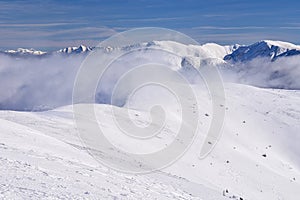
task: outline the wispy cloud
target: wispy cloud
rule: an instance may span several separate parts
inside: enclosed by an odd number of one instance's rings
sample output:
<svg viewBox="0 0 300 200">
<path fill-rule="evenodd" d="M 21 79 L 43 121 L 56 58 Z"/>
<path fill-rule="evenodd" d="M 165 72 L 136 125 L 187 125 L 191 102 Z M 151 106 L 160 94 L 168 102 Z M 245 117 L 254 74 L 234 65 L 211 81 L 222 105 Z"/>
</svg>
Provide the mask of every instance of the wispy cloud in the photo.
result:
<svg viewBox="0 0 300 200">
<path fill-rule="evenodd" d="M 123 19 L 116 19 L 116 21 L 125 22 L 151 22 L 164 21 L 168 21 L 181 20 L 187 18 L 185 17 L 162 17 L 158 18 L 139 18 L 125 19 L 127 18 Z"/>
<path fill-rule="evenodd" d="M 253 29 L 264 29 L 268 27 L 260 26 L 243 26 L 229 27 L 213 26 L 199 26 L 197 27 L 192 27 L 192 29 L 205 30 L 238 30 Z"/>
<path fill-rule="evenodd" d="M 0 27 L 24 27 L 22 28 L 26 27 L 28 28 L 37 27 L 49 27 L 58 26 L 73 25 L 72 21 L 67 23 L 0 23 Z M 83 23 L 78 23 L 81 24 Z"/>
<path fill-rule="evenodd" d="M 300 28 L 300 26 L 283 26 L 278 28 L 282 29 L 286 29 L 295 30 L 299 30 Z"/>
</svg>

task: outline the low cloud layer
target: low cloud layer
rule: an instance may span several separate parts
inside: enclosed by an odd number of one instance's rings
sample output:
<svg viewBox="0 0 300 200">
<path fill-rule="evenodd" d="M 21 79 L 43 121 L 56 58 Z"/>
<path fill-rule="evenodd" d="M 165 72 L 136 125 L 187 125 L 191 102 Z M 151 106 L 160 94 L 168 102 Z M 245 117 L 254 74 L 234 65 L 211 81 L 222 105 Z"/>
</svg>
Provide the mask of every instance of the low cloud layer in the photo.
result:
<svg viewBox="0 0 300 200">
<path fill-rule="evenodd" d="M 19 110 L 44 110 L 66 105 L 72 104 L 72 96 L 74 81 L 78 70 L 85 57 L 84 55 L 63 56 L 59 55 L 54 55 L 46 57 L 13 57 L 0 54 L 0 109 Z M 291 57 L 281 58 L 273 62 L 267 59 L 262 58 L 256 59 L 246 63 L 237 63 L 233 65 L 227 65 L 220 67 L 223 78 L 226 82 L 233 82 L 261 87 L 271 88 L 300 89 L 300 56 L 295 56 Z M 152 52 L 138 51 L 134 54 L 128 56 L 130 57 L 123 58 L 113 64 L 102 81 L 95 98 L 97 103 L 109 103 L 112 90 L 114 86 L 120 77 L 133 66 L 151 62 L 156 63 L 160 63 L 171 66 L 173 70 L 185 71 L 185 67 L 181 68 L 183 59 L 177 56 L 173 56 L 169 54 L 164 54 L 158 51 Z M 125 103 L 126 100 L 120 97 L 120 105 Z M 189 73 L 185 73 L 188 78 L 192 79 L 194 75 L 189 75 Z"/>
<path fill-rule="evenodd" d="M 66 57 L 57 55 L 41 58 L 34 58 L 30 57 L 18 58 L 1 55 L 0 58 L 0 109 L 25 110 L 38 110 L 51 108 L 67 104 L 71 104 L 72 100 L 72 91 L 74 79 L 77 71 L 83 59 L 83 56 L 70 56 Z"/>
<path fill-rule="evenodd" d="M 248 62 L 242 63 L 236 63 L 230 66 L 228 65 L 223 66 L 220 68 L 222 72 L 225 81 L 251 85 L 259 87 L 268 88 L 291 89 L 300 89 L 300 56 L 292 56 L 290 57 L 283 57 L 271 62 L 269 58 L 260 58 L 254 59 Z"/>
<path fill-rule="evenodd" d="M 86 55 L 76 55 L 68 56 L 58 55 L 54 55 L 43 57 L 28 56 L 14 57 L 4 55 L 0 55 L 0 109 L 11 110 L 26 110 L 33 111 L 51 109 L 57 107 L 72 104 L 72 95 L 75 79 L 78 71 Z M 150 63 L 154 62 L 172 66 L 180 66 L 181 58 L 159 51 L 152 52 L 136 51 L 125 56 L 110 65 L 101 79 L 95 97 L 96 103 L 110 103 L 113 88 L 119 79 L 128 71 L 135 67 L 146 63 Z M 120 96 L 120 102 L 116 105 L 124 105 L 126 97 Z M 144 76 L 140 74 L 140 77 Z"/>
</svg>

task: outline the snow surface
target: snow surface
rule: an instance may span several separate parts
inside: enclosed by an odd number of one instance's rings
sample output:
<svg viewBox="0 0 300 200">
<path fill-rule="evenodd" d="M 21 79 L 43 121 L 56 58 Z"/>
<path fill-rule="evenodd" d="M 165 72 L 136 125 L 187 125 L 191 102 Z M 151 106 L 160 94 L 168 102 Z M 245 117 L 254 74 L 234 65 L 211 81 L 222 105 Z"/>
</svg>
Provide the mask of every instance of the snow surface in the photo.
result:
<svg viewBox="0 0 300 200">
<path fill-rule="evenodd" d="M 199 134 L 193 145 L 185 155 L 174 164 L 158 172 L 142 175 L 124 174 L 110 169 L 98 163 L 86 152 L 81 143 L 74 124 L 71 106 L 64 107 L 49 111 L 32 113 L 30 112 L 0 111 L 1 132 L 0 157 L 1 166 L 0 175 L 1 184 L 0 193 L 1 198 L 12 199 L 31 199 L 48 198 L 63 199 L 67 198 L 82 199 L 173 199 L 237 199 L 241 198 L 246 199 L 294 199 L 299 195 L 300 165 L 299 130 L 300 110 L 299 106 L 300 92 L 270 89 L 260 89 L 250 86 L 234 84 L 226 84 L 226 118 L 222 138 L 211 154 L 206 158 L 202 160 L 198 157 L 204 134 L 209 125 L 210 116 L 209 101 L 204 93 L 199 88 L 200 127 Z M 133 144 L 124 144 L 118 135 L 118 130 L 114 125 L 109 110 L 110 105 L 95 105 L 99 122 L 116 144 L 131 149 Z M 139 115 L 133 121 L 146 121 L 147 112 L 139 111 Z M 167 143 L 170 138 L 163 135 L 154 143 Z M 172 136 L 172 127 L 176 127 L 177 119 L 175 115 L 170 124 L 169 132 Z M 145 143 L 144 148 L 153 148 Z"/>
<path fill-rule="evenodd" d="M 268 40 L 264 40 L 268 45 L 269 43 L 270 48 L 272 46 L 278 46 L 282 48 L 289 49 L 295 49 L 300 50 L 300 46 L 298 45 L 293 44 L 288 42 L 278 41 Z"/>
</svg>

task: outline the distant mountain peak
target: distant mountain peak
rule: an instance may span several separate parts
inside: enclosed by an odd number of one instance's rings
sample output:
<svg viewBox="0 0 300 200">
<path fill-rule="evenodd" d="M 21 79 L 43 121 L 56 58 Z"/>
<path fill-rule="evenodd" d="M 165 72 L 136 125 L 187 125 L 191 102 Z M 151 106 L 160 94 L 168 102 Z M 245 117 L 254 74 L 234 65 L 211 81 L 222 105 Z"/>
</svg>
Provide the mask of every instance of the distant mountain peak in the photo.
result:
<svg viewBox="0 0 300 200">
<path fill-rule="evenodd" d="M 39 51 L 32 49 L 34 48 L 27 49 L 23 48 L 19 48 L 16 50 L 7 50 L 3 52 L 7 54 L 23 55 L 43 55 L 47 53 L 48 52 Z"/>
<path fill-rule="evenodd" d="M 87 53 L 93 50 L 93 47 L 89 47 L 84 45 L 81 45 L 77 47 L 68 47 L 61 49 L 57 51 L 46 52 L 33 49 L 33 48 L 28 49 L 24 48 L 18 48 L 15 50 L 10 50 L 0 51 L 0 53 L 12 56 L 42 56 L 54 54 L 65 54 L 69 55 L 74 54 L 78 54 Z"/>
<path fill-rule="evenodd" d="M 75 54 L 84 53 L 91 51 L 92 51 L 93 48 L 92 47 L 88 47 L 84 45 L 81 45 L 77 47 L 67 47 L 63 49 L 58 50 L 57 53 L 58 53 L 74 54 L 75 52 Z"/>
<path fill-rule="evenodd" d="M 279 41 L 267 40 L 262 40 L 260 41 L 250 45 L 242 45 L 240 46 L 230 54 L 226 55 L 224 58 L 225 61 L 242 62 L 249 61 L 255 58 L 262 57 L 268 57 L 273 61 L 280 57 L 287 56 L 297 55 L 300 54 L 300 46 L 291 43 Z"/>
</svg>

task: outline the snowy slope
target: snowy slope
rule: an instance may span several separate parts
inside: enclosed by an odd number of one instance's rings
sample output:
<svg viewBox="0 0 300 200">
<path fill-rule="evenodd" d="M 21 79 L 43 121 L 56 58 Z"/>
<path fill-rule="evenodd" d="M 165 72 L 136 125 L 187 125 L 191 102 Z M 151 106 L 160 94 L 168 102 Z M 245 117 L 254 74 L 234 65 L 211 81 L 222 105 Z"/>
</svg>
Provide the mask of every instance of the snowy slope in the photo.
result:
<svg viewBox="0 0 300 200">
<path fill-rule="evenodd" d="M 300 92 L 269 89 L 260 89 L 248 86 L 235 84 L 226 84 L 226 92 L 227 100 L 226 109 L 226 117 L 223 134 L 217 146 L 209 156 L 202 160 L 198 158 L 205 131 L 209 125 L 211 113 L 209 100 L 201 88 L 195 88 L 198 92 L 199 103 L 200 125 L 199 134 L 192 146 L 186 154 L 174 164 L 159 172 L 142 175 L 136 175 L 124 174 L 107 168 L 98 163 L 83 149 L 74 124 L 71 105 L 54 110 L 32 113 L 28 112 L 0 111 L 1 139 L 0 149 L 1 153 L 0 159 L 1 165 L 0 176 L 2 198 L 13 199 L 51 198 L 61 199 L 68 198 L 82 199 L 86 198 L 107 199 L 203 199 L 207 200 L 232 199 L 253 199 L 257 200 L 274 199 L 294 199 L 299 196 L 300 164 L 299 131 L 300 110 L 299 106 Z M 129 150 L 136 147 L 125 144 L 109 112 L 110 105 L 96 105 L 96 112 L 99 121 L 115 144 Z M 143 145 L 145 151 L 149 148 L 167 142 L 171 138 L 163 135 L 151 143 Z M 178 119 L 174 114 L 169 123 L 169 133 L 175 132 Z M 147 113 L 139 109 L 139 114 L 134 120 L 140 123 L 147 121 Z"/>
<path fill-rule="evenodd" d="M 162 195 L 166 198 L 173 199 L 197 199 L 190 194 L 179 187 L 179 184 L 196 185 L 184 180 L 180 180 L 176 177 L 170 176 L 163 173 L 154 174 L 150 176 L 136 176 L 119 173 L 104 167 L 95 162 L 89 154 L 69 143 L 67 139 L 72 139 L 73 135 L 71 134 L 64 138 L 64 141 L 59 140 L 52 136 L 47 136 L 47 134 L 55 134 L 50 120 L 43 117 L 37 117 L 35 122 L 38 123 L 42 122 L 44 126 L 49 131 L 41 132 L 36 130 L 23 125 L 5 120 L 0 120 L 2 131 L 0 148 L 1 154 L 0 161 L 1 165 L 0 175 L 1 179 L 0 196 L 3 199 L 108 199 L 159 199 Z M 62 119 L 54 115 L 48 115 L 53 121 Z M 22 114 L 14 113 L 8 114 L 15 114 L 16 120 Z M 210 189 L 203 187 L 203 191 L 210 192 Z"/>
</svg>

